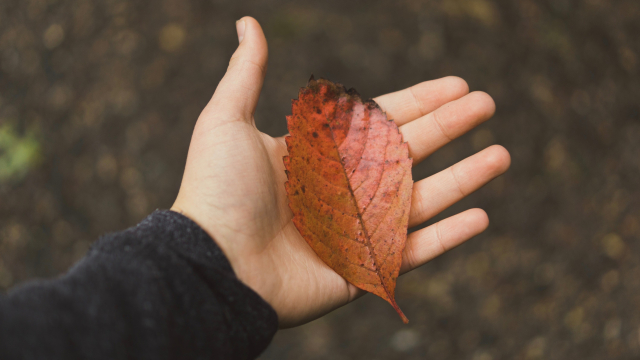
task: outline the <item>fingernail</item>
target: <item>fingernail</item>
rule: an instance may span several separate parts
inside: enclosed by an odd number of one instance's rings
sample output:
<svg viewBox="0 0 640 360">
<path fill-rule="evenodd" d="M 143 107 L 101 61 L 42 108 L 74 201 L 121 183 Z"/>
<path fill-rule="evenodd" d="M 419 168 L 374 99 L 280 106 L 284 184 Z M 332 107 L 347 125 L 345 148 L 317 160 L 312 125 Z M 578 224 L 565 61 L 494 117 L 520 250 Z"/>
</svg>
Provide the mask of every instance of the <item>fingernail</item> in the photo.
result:
<svg viewBox="0 0 640 360">
<path fill-rule="evenodd" d="M 243 20 L 239 20 L 236 22 L 236 26 L 238 37 L 239 42 L 243 42 L 242 41 L 244 37 L 245 29 L 245 21 Z"/>
</svg>

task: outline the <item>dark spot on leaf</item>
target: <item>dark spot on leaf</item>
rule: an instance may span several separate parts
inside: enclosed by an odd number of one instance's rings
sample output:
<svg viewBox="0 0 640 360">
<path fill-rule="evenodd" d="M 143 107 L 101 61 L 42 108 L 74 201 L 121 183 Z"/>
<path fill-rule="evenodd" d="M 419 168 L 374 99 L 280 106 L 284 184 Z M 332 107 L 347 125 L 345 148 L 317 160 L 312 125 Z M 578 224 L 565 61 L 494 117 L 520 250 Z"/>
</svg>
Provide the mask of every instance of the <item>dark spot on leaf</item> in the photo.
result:
<svg viewBox="0 0 640 360">
<path fill-rule="evenodd" d="M 313 132 L 313 134 L 312 134 L 314 138 L 318 138 L 318 136 L 319 136 L 317 132 Z"/>
<path fill-rule="evenodd" d="M 301 188 L 302 192 L 305 193 L 306 191 L 306 187 L 303 185 Z"/>
</svg>

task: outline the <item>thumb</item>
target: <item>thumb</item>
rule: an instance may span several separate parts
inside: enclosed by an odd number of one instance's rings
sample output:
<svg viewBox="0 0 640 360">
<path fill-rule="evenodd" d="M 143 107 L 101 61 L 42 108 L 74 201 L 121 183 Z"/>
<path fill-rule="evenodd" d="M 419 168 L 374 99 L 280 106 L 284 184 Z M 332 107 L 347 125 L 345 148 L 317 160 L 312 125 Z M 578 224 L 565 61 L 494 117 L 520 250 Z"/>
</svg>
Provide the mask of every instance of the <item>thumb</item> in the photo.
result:
<svg viewBox="0 0 640 360">
<path fill-rule="evenodd" d="M 238 33 L 239 45 L 231 58 L 226 74 L 220 82 L 211 100 L 204 111 L 212 113 L 221 122 L 226 122 L 240 120 L 252 122 L 254 113 L 261 90 L 266 71 L 268 55 L 267 42 L 261 27 L 255 19 L 247 16 L 242 18 L 235 23 Z"/>
</svg>

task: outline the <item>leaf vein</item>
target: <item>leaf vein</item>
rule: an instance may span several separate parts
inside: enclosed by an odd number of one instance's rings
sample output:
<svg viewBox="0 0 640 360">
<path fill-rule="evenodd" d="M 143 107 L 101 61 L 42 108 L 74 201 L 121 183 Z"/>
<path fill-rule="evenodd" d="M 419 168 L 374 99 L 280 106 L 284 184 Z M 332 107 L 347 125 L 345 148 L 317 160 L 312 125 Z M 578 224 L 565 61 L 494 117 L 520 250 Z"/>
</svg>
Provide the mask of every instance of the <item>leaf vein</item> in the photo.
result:
<svg viewBox="0 0 640 360">
<path fill-rule="evenodd" d="M 318 222 L 322 227 L 339 236 L 348 239 L 361 245 L 365 246 L 366 244 L 348 236 L 346 236 L 343 234 L 341 234 L 335 230 L 325 225 L 323 221 L 321 221 L 320 214 L 312 213 L 313 212 L 308 212 L 313 218 L 313 219 L 318 221 Z M 316 236 L 318 236 L 317 233 Z"/>
<path fill-rule="evenodd" d="M 304 139 L 304 140 L 309 146 L 312 150 L 312 151 L 316 153 L 321 157 L 328 160 L 339 164 L 342 166 L 342 164 L 340 160 L 337 160 L 327 156 L 323 154 L 318 150 L 314 147 L 310 140 L 305 136 L 301 134 L 300 137 Z"/>
<path fill-rule="evenodd" d="M 387 210 L 384 215 L 382 219 L 378 225 L 376 227 L 374 231 L 370 236 L 373 237 L 377 232 L 384 220 L 387 216 L 390 211 L 394 206 L 392 206 L 396 203 L 392 203 Z M 407 170 L 405 169 L 403 172 L 403 177 Z M 398 195 L 396 201 L 399 201 L 400 197 Z M 404 212 L 407 210 L 404 210 L 403 213 L 404 216 Z M 401 186 L 398 186 L 398 190 L 400 187 Z"/>
<path fill-rule="evenodd" d="M 386 171 L 386 164 L 385 164 L 387 152 L 388 147 L 390 142 L 387 136 L 387 142 L 385 147 L 385 151 L 384 158 L 382 163 L 383 169 L 380 175 L 380 177 L 376 185 L 376 190 L 374 191 L 373 198 L 362 211 L 363 216 L 366 212 L 369 206 L 373 203 L 373 199 L 375 199 L 375 197 L 380 188 L 381 182 L 382 184 L 382 179 Z"/>
</svg>

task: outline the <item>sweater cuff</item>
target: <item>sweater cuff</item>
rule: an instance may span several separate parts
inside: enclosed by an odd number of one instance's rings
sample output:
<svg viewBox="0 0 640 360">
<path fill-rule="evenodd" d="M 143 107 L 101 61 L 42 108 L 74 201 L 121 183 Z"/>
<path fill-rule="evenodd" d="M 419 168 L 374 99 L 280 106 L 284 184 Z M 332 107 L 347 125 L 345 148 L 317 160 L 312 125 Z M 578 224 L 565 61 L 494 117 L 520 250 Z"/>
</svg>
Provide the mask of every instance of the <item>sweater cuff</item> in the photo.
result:
<svg viewBox="0 0 640 360">
<path fill-rule="evenodd" d="M 125 231 L 128 236 L 109 239 L 110 235 L 100 239 L 90 251 L 104 254 L 110 252 L 121 253 L 123 248 L 128 252 L 147 253 L 151 249 L 159 254 L 174 253 L 193 270 L 185 274 L 172 274 L 164 279 L 172 278 L 175 283 L 169 285 L 177 292 L 184 292 L 181 296 L 193 298 L 199 297 L 212 299 L 211 303 L 200 305 L 190 310 L 201 313 L 195 314 L 199 322 L 216 322 L 216 326 L 204 326 L 199 328 L 220 331 L 219 325 L 223 324 L 225 334 L 215 333 L 207 334 L 211 341 L 222 340 L 227 343 L 213 347 L 219 350 L 224 349 L 232 353 L 234 359 L 251 359 L 256 357 L 267 347 L 278 328 L 278 318 L 274 309 L 254 291 L 238 279 L 224 253 L 211 237 L 196 223 L 182 214 L 168 210 L 157 210 L 136 226 Z M 189 290 L 182 287 L 180 277 L 192 277 L 198 277 L 200 281 L 206 284 L 211 293 L 207 297 L 202 294 L 189 294 Z M 210 307 L 221 309 L 223 314 L 210 312 Z M 171 264 L 165 264 L 165 270 L 172 271 Z M 157 259 L 166 257 L 150 256 Z M 182 284 L 189 282 L 186 278 Z"/>
</svg>

